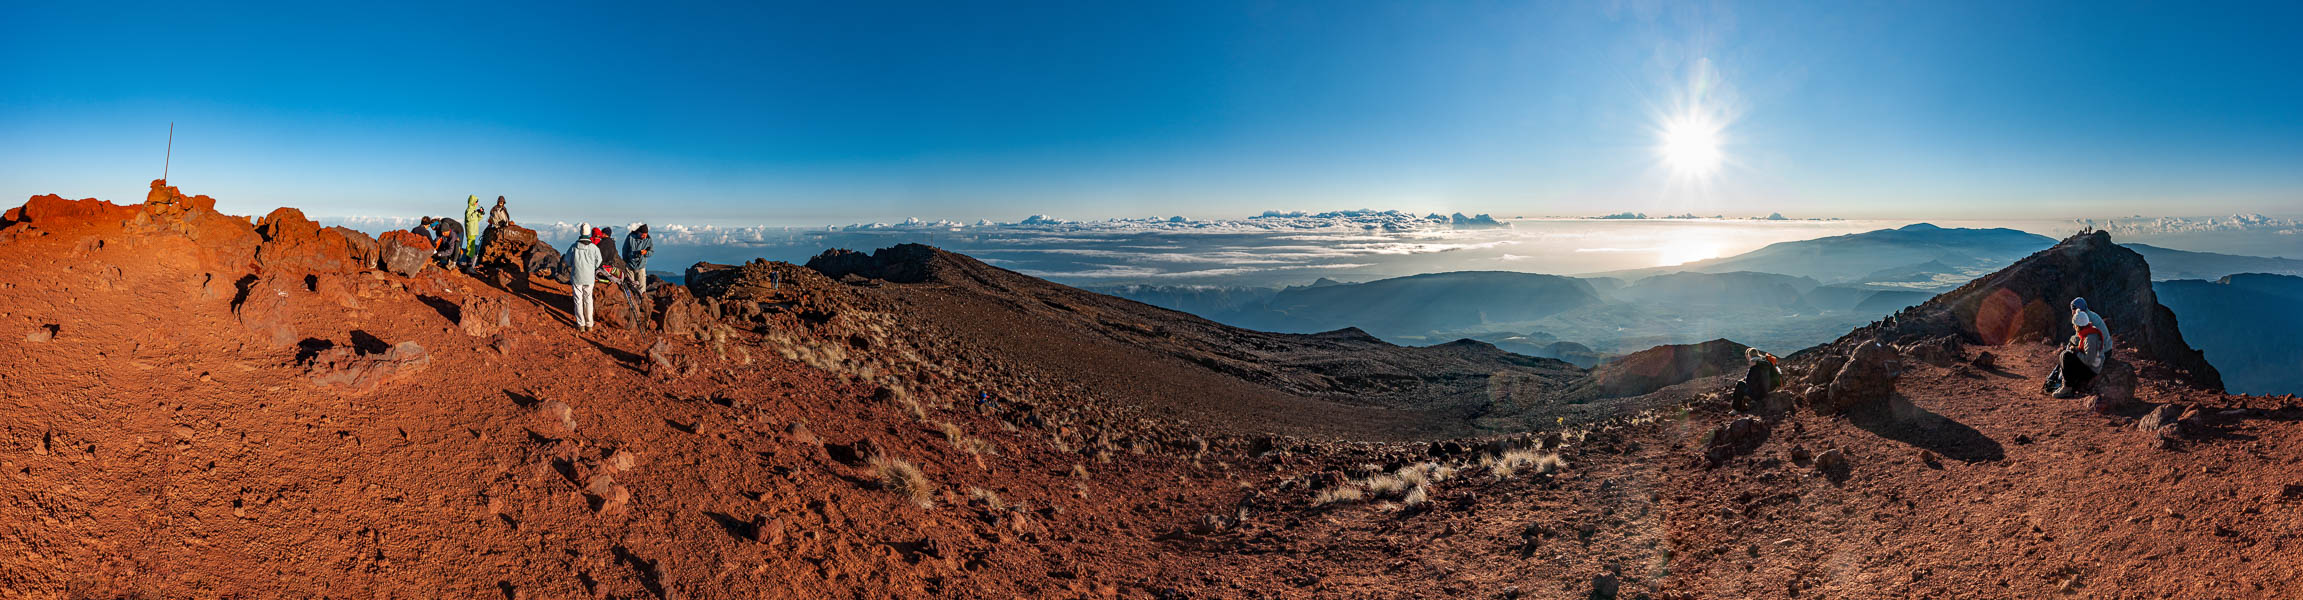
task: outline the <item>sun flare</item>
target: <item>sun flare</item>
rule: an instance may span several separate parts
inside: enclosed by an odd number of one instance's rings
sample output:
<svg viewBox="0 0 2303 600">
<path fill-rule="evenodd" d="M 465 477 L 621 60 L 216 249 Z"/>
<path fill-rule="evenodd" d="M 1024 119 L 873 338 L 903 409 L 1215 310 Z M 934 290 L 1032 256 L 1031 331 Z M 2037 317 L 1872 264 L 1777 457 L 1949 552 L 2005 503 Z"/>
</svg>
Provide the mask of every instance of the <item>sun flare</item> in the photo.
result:
<svg viewBox="0 0 2303 600">
<path fill-rule="evenodd" d="M 1719 257 L 1720 249 L 1717 244 L 1705 241 L 1683 240 L 1669 243 L 1657 249 L 1657 266 L 1674 266 Z"/>
<path fill-rule="evenodd" d="M 1689 115 L 1669 121 L 1662 129 L 1658 153 L 1667 166 L 1678 174 L 1693 176 L 1706 175 L 1716 170 L 1722 161 L 1719 127 L 1712 119 L 1698 115 Z"/>
</svg>

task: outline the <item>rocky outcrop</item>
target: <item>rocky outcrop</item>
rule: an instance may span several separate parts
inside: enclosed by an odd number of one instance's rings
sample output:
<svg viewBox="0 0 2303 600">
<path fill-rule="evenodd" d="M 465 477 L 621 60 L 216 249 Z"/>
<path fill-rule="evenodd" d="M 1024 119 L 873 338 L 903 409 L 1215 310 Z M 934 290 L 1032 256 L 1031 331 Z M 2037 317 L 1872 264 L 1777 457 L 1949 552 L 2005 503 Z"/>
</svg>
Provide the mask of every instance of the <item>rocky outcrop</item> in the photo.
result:
<svg viewBox="0 0 2303 600">
<path fill-rule="evenodd" d="M 1723 423 L 1710 433 L 1703 446 L 1703 455 L 1707 465 L 1717 466 L 1736 456 L 1751 453 L 1768 438 L 1769 428 L 1766 423 L 1756 417 L 1742 417 Z"/>
<path fill-rule="evenodd" d="M 458 322 L 465 334 L 475 337 L 486 337 L 511 327 L 512 313 L 511 306 L 507 299 L 501 296 L 478 294 L 467 294 L 459 301 Z"/>
<path fill-rule="evenodd" d="M 263 269 L 296 273 L 336 273 L 360 270 L 370 263 L 361 260 L 362 255 L 373 256 L 373 242 L 364 234 L 339 227 L 323 229 L 297 209 L 282 207 L 258 220 L 256 230 L 263 240 L 256 252 L 257 262 Z"/>
<path fill-rule="evenodd" d="M 386 351 L 377 353 L 360 353 L 355 348 L 340 346 L 321 351 L 304 362 L 305 374 L 309 381 L 318 386 L 340 388 L 347 394 L 362 394 L 373 391 L 388 382 L 421 370 L 430 364 L 430 356 L 422 346 L 411 341 L 397 343 Z"/>
<path fill-rule="evenodd" d="M 915 283 L 927 281 L 954 269 L 944 251 L 933 247 L 915 243 L 898 245 L 880 249 L 868 255 L 860 252 L 842 249 L 829 250 L 809 260 L 806 267 L 833 279 L 837 279 L 853 274 L 862 277 L 900 283 Z"/>
<path fill-rule="evenodd" d="M 1659 346 L 1627 355 L 1601 364 L 1592 369 L 1592 379 L 1599 397 L 1626 397 L 1644 394 L 1672 385 L 1699 378 L 1726 375 L 1741 375 L 1748 364 L 1743 354 L 1746 346 L 1722 338 L 1696 344 Z"/>
</svg>

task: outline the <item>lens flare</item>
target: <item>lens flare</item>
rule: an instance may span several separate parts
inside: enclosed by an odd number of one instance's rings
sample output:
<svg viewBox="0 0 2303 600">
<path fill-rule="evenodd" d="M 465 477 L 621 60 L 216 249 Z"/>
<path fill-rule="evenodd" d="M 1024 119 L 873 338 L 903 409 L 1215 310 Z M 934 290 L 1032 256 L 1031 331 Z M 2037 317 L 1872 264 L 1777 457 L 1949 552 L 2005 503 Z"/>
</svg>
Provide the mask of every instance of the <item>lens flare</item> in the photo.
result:
<svg viewBox="0 0 2303 600">
<path fill-rule="evenodd" d="M 1716 171 L 1722 160 L 1720 129 L 1714 121 L 1699 114 L 1690 114 L 1672 120 L 1666 123 L 1661 132 L 1658 154 L 1668 167 L 1678 174 L 1692 176 L 1704 176 Z"/>
</svg>

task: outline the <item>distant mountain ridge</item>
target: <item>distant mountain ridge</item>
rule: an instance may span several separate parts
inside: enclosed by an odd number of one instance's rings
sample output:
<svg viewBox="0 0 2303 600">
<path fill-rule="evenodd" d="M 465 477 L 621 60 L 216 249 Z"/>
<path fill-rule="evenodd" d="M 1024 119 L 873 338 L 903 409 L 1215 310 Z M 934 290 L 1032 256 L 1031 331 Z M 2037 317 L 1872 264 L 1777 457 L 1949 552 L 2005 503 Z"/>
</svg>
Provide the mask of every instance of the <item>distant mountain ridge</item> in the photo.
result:
<svg viewBox="0 0 2303 600">
<path fill-rule="evenodd" d="M 2303 305 L 2303 276 L 2252 273 L 2228 275 L 2215 280 L 2186 279 L 2154 282 L 2152 286 L 2160 301 L 2178 315 L 2186 338 L 2196 345 L 2223 372 L 2226 384 L 2232 392 L 2264 394 L 2303 393 L 2303 336 L 2303 312 L 2295 308 Z"/>
<path fill-rule="evenodd" d="M 2303 276 L 2303 261 L 2281 257 L 2262 257 L 2178 250 L 2137 243 L 2127 243 L 2122 245 L 2144 256 L 2151 266 L 2154 279 L 2163 281 L 2185 279 L 2214 280 L 2230 275 L 2247 273 Z"/>
<path fill-rule="evenodd" d="M 1940 280 L 1931 279 L 1918 286 L 1897 286 L 1928 290 L 1948 289 L 2054 244 L 2056 239 L 2008 228 L 1945 228 L 1927 223 L 1917 223 L 1898 228 L 1772 244 L 1752 252 L 1672 266 L 1601 273 L 1595 274 L 1635 279 L 1676 272 L 1717 273 L 1747 271 L 1809 277 L 1824 283 L 1905 283 L 1916 273 L 1932 273 L 1934 268 L 1949 269 Z"/>
</svg>

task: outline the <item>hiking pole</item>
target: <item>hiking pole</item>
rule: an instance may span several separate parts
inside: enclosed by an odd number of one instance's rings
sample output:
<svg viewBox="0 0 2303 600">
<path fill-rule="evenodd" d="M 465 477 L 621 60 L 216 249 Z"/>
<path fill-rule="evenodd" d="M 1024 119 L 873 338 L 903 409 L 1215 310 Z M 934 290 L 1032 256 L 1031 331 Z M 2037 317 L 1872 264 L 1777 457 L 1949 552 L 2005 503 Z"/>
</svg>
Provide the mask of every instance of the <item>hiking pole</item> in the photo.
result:
<svg viewBox="0 0 2303 600">
<path fill-rule="evenodd" d="M 167 141 L 166 154 L 164 157 L 164 170 L 162 180 L 166 181 L 172 161 L 172 144 L 173 122 L 171 122 L 169 129 Z"/>
</svg>

